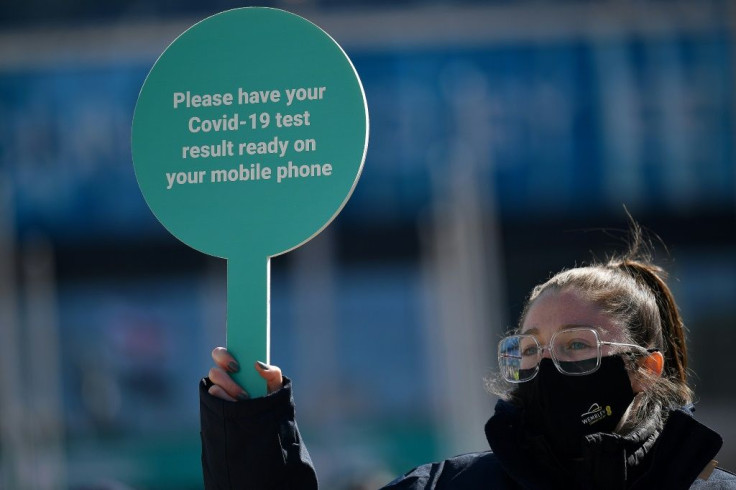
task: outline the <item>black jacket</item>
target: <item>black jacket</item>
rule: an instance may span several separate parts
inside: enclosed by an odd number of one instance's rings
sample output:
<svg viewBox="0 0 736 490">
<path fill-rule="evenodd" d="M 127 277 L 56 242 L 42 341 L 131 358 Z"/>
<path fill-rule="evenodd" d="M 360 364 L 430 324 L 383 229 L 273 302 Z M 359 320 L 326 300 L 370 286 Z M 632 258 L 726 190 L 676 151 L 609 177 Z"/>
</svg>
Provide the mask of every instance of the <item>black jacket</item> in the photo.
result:
<svg viewBox="0 0 736 490">
<path fill-rule="evenodd" d="M 736 476 L 716 468 L 707 480 L 697 478 L 722 446 L 718 434 L 694 420 L 689 412 L 681 410 L 671 413 L 661 433 L 653 427 L 643 427 L 626 437 L 603 433 L 587 436 L 585 458 L 573 468 L 566 468 L 557 462 L 542 440 L 525 436 L 520 410 L 510 403 L 498 401 L 495 415 L 486 423 L 485 432 L 493 451 L 468 454 L 418 467 L 388 484 L 383 490 L 480 490 L 582 488 L 611 489 L 736 489 Z M 234 403 L 221 400 L 207 394 L 208 380 L 200 382 L 200 400 L 203 474 L 206 490 L 314 490 L 318 488 L 317 478 L 307 450 L 300 437 L 294 417 L 294 407 L 290 381 L 285 377 L 284 388 L 266 397 Z"/>
<path fill-rule="evenodd" d="M 206 490 L 314 490 L 318 488 L 316 475 L 306 447 L 302 442 L 294 417 L 295 413 L 290 381 L 284 377 L 284 388 L 265 397 L 238 402 L 228 402 L 212 396 L 207 391 L 210 381 L 206 379 L 200 383 L 200 408 L 203 476 Z"/>
</svg>

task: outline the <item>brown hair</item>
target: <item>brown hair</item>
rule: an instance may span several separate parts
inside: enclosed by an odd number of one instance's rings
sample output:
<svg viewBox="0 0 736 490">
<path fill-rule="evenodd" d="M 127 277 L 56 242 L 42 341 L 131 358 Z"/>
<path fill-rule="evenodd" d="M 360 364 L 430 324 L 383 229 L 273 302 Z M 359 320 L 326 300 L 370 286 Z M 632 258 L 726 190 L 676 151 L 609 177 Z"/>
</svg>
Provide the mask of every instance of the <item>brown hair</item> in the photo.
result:
<svg viewBox="0 0 736 490">
<path fill-rule="evenodd" d="M 684 325 L 672 293 L 665 282 L 666 272 L 652 262 L 650 241 L 645 242 L 641 228 L 632 219 L 631 232 L 631 244 L 628 252 L 622 256 L 612 257 L 605 262 L 562 271 L 533 289 L 523 309 L 519 322 L 520 329 L 532 304 L 544 292 L 550 290 L 573 290 L 581 294 L 599 307 L 607 315 L 627 332 L 629 342 L 661 351 L 664 357 L 664 368 L 661 376 L 657 376 L 633 362 L 629 368 L 647 381 L 647 390 L 641 395 L 636 407 L 626 424 L 629 426 L 653 415 L 660 415 L 662 422 L 669 410 L 692 402 L 692 392 L 687 383 L 687 356 Z"/>
</svg>

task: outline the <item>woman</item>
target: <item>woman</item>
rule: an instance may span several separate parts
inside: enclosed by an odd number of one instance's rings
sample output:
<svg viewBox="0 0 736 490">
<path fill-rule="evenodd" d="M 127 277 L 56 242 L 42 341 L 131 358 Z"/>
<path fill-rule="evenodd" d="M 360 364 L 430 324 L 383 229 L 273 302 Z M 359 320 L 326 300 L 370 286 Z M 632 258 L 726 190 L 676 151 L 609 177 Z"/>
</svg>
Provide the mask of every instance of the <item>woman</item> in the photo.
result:
<svg viewBox="0 0 736 490">
<path fill-rule="evenodd" d="M 533 290 L 521 315 L 518 330 L 498 343 L 499 377 L 488 384 L 501 398 L 484 429 L 492 451 L 464 455 L 419 467 L 388 484 L 384 489 L 519 489 L 554 488 L 637 489 L 736 488 L 736 476 L 716 467 L 713 459 L 723 443 L 719 435 L 692 418 L 692 394 L 686 379 L 687 359 L 683 323 L 673 297 L 664 280 L 664 272 L 639 253 L 641 232 L 635 227 L 632 251 L 626 256 L 605 263 L 562 271 Z M 296 427 L 290 381 L 275 367 L 259 363 L 255 367 L 267 383 L 269 396 L 252 400 L 228 375 L 240 368 L 224 348 L 213 350 L 215 365 L 201 385 L 201 403 L 204 477 L 207 489 L 317 489 L 317 480 L 311 461 Z"/>
</svg>

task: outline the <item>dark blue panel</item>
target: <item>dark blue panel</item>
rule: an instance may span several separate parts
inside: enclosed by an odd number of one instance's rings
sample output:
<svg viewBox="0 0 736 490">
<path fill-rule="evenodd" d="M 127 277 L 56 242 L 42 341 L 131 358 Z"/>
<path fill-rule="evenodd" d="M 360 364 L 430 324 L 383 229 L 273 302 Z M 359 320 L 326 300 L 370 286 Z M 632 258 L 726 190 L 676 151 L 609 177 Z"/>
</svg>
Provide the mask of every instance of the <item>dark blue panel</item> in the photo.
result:
<svg viewBox="0 0 736 490">
<path fill-rule="evenodd" d="M 371 125 L 370 144 L 363 176 L 342 220 L 376 221 L 412 221 L 437 197 L 443 196 L 452 177 L 472 169 L 475 180 L 492 192 L 504 216 L 595 213 L 627 203 L 632 209 L 669 213 L 691 208 L 712 209 L 734 203 L 733 119 L 734 111 L 731 45 L 725 33 L 653 38 L 622 38 L 597 42 L 572 40 L 549 43 L 504 44 L 485 47 L 350 53 L 363 81 L 369 105 Z M 39 227 L 72 237 L 131 235 L 165 233 L 148 211 L 135 182 L 129 149 L 130 125 L 136 98 L 149 66 L 112 64 L 95 68 L 70 67 L 0 74 L 0 167 L 15 183 L 18 221 L 22 230 Z"/>
</svg>

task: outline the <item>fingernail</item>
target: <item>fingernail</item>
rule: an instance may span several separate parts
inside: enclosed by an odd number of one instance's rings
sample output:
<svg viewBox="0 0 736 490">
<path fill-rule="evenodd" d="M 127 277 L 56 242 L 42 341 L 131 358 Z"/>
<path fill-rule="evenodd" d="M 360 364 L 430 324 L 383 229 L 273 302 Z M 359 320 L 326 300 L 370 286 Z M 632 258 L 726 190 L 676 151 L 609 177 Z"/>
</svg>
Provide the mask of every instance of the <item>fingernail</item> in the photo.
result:
<svg viewBox="0 0 736 490">
<path fill-rule="evenodd" d="M 237 361 L 233 360 L 228 363 L 228 370 L 231 372 L 238 372 L 240 369 L 239 363 Z"/>
<path fill-rule="evenodd" d="M 237 395 L 237 398 L 242 401 L 243 400 L 247 400 L 250 398 L 246 391 L 244 391 Z"/>
<path fill-rule="evenodd" d="M 256 361 L 260 368 L 266 371 L 270 370 L 270 366 L 260 361 Z"/>
</svg>

